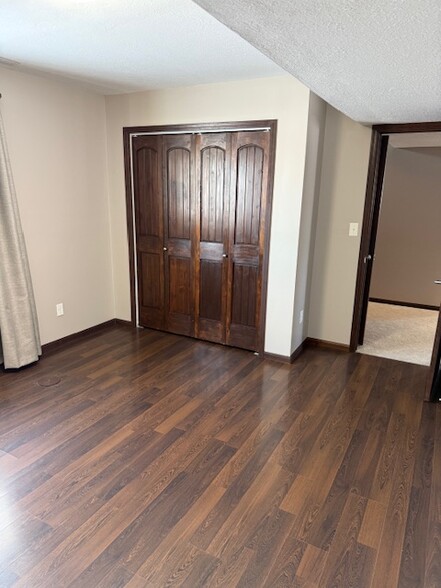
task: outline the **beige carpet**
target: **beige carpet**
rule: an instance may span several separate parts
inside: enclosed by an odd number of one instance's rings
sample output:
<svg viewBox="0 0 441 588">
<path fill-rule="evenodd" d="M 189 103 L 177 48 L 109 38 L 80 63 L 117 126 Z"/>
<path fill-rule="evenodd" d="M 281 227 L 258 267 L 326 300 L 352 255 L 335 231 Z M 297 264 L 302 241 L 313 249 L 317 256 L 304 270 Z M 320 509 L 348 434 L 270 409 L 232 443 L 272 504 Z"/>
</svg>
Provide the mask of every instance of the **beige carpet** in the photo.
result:
<svg viewBox="0 0 441 588">
<path fill-rule="evenodd" d="M 364 344 L 356 350 L 361 353 L 393 359 L 423 365 L 430 365 L 432 351 L 438 316 L 438 312 L 434 311 L 369 302 Z"/>
</svg>

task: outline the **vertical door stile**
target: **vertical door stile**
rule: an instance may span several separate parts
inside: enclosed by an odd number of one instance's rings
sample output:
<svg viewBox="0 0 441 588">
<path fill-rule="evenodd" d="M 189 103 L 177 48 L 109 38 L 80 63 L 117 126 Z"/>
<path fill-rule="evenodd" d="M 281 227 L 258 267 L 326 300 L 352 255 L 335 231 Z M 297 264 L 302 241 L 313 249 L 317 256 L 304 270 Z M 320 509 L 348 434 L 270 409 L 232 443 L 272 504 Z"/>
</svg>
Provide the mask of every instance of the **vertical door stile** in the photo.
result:
<svg viewBox="0 0 441 588">
<path fill-rule="evenodd" d="M 150 136 L 148 137 L 134 137 L 132 146 L 133 156 L 133 187 L 135 218 L 137 273 L 137 281 L 139 320 L 140 325 L 152 328 L 161 329 L 165 328 L 164 319 L 164 270 L 162 246 L 163 242 L 162 174 L 162 136 Z"/>
<path fill-rule="evenodd" d="M 231 337 L 232 299 L 233 285 L 234 255 L 234 241 L 236 218 L 236 194 L 237 172 L 237 159 L 236 155 L 238 138 L 237 133 L 231 133 L 230 140 L 231 148 L 229 160 L 230 175 L 229 184 L 229 206 L 228 229 L 228 250 L 229 256 L 228 260 L 227 289 L 226 316 L 226 343 L 230 345 Z"/>
<path fill-rule="evenodd" d="M 199 291 L 198 300 L 197 329 L 200 338 L 224 344 L 226 339 L 225 333 L 227 290 L 228 252 L 228 203 L 229 153 L 230 138 L 229 133 L 208 133 L 200 136 L 197 153 L 198 165 L 198 194 L 200 199 L 199 218 L 200 231 L 199 238 L 200 247 L 199 266 Z"/>
<path fill-rule="evenodd" d="M 166 330 L 179 334 L 194 336 L 194 230 L 193 226 L 194 220 L 193 202 L 194 198 L 194 177 L 193 164 L 194 154 L 193 139 L 191 134 L 163 135 L 164 148 L 163 153 L 164 216 L 165 309 Z"/>
<path fill-rule="evenodd" d="M 270 133 L 267 131 L 263 131 L 263 153 L 264 157 L 262 173 L 262 189 L 260 201 L 260 216 L 259 239 L 259 268 L 257 294 L 256 315 L 257 330 L 258 328 L 256 343 L 259 339 L 260 321 L 265 320 L 263 302 L 264 298 L 263 291 L 265 287 L 264 282 L 264 265 L 265 247 L 266 239 L 270 237 L 266 234 L 267 228 L 266 220 L 269 214 L 268 207 L 269 193 L 268 195 L 269 181 L 269 166 L 270 144 Z M 256 350 L 258 350 L 258 345 L 256 344 Z"/>
<path fill-rule="evenodd" d="M 200 213 L 201 207 L 201 184 L 200 177 L 201 169 L 200 162 L 201 140 L 201 134 L 199 133 L 193 136 L 192 148 L 193 152 L 193 163 L 192 170 L 193 178 L 192 182 L 193 192 L 193 204 L 192 208 L 193 220 L 193 253 L 194 296 L 194 332 L 196 338 L 201 338 L 199 317 L 200 309 L 200 250 L 201 228 L 201 217 Z"/>
<path fill-rule="evenodd" d="M 164 271 L 163 275 L 164 287 L 164 329 L 168 331 L 168 321 L 167 302 L 169 298 L 169 292 L 168 279 L 169 273 L 167 249 L 168 251 L 169 204 L 167 194 L 167 148 L 163 139 L 162 146 L 162 192 L 161 196 L 162 202 L 163 215 L 162 250 L 163 265 Z"/>
<path fill-rule="evenodd" d="M 223 327 L 224 342 L 226 345 L 228 338 L 228 321 L 229 311 L 231 307 L 231 282 L 233 253 L 232 248 L 232 233 L 230 225 L 232 211 L 234 214 L 234 202 L 232 202 L 232 190 L 231 192 L 233 170 L 232 163 L 233 145 L 233 133 L 228 133 L 227 143 L 226 160 L 225 191 L 225 212 L 224 233 L 223 237 L 224 241 L 224 250 L 227 256 L 224 260 L 224 288 L 223 307 L 224 311 L 223 318 Z"/>
<path fill-rule="evenodd" d="M 234 195 L 231 199 L 231 205 L 234 199 L 234 216 L 230 215 L 230 230 L 233 241 L 232 250 L 232 281 L 230 291 L 231 296 L 227 344 L 257 351 L 259 347 L 260 324 L 262 309 L 263 262 L 265 239 L 265 218 L 268 189 L 269 133 L 262 131 L 243 131 L 235 133 L 233 153 L 234 161 L 233 166 L 235 178 L 232 187 Z"/>
</svg>

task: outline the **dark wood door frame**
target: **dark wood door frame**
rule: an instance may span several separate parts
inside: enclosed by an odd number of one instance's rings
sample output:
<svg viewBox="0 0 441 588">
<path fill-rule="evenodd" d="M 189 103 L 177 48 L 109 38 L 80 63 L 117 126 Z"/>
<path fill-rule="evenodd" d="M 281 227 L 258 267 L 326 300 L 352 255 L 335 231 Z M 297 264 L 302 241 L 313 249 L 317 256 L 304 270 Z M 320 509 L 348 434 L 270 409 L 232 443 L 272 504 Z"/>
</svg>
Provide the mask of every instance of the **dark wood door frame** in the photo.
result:
<svg viewBox="0 0 441 588">
<path fill-rule="evenodd" d="M 441 122 L 388 124 L 373 126 L 370 152 L 361 240 L 355 294 L 353 316 L 350 344 L 350 350 L 355 351 L 363 338 L 365 325 L 371 273 L 378 225 L 388 141 L 390 135 L 406 133 L 441 132 Z M 440 317 L 433 355 L 438 358 L 441 345 L 441 319 Z M 432 382 L 428 382 L 426 393 L 426 400 L 433 400 L 430 393 Z M 432 380 L 435 372 L 432 365 L 428 380 Z"/>
<path fill-rule="evenodd" d="M 430 367 L 425 392 L 425 399 L 434 402 L 440 401 L 440 392 L 435 389 L 440 367 L 441 357 L 441 309 L 440 309 L 434 343 Z"/>
<path fill-rule="evenodd" d="M 357 285 L 360 293 L 361 304 L 357 307 L 358 317 L 357 323 L 359 327 L 358 335 L 355 344 L 356 346 L 363 344 L 369 298 L 369 294 L 378 226 L 381 204 L 381 200 L 389 137 L 373 132 L 371 151 L 371 158 L 374 159 L 374 165 L 370 166 L 368 181 L 369 194 L 373 197 L 371 203 L 367 197 L 365 204 L 365 212 L 363 222 L 362 235 L 368 234 L 370 239 L 362 240 L 362 246 L 360 251 L 364 251 L 361 257 L 362 268 L 359 267 L 360 277 L 360 281 Z M 353 342 L 351 336 L 351 349 Z"/>
<path fill-rule="evenodd" d="M 128 238 L 131 310 L 131 324 L 137 327 L 137 293 L 136 278 L 134 220 L 133 191 L 133 176 L 131 150 L 132 146 L 132 137 L 139 133 L 160 134 L 201 133 L 253 130 L 262 130 L 266 129 L 270 131 L 270 143 L 268 169 L 268 196 L 264 230 L 265 237 L 264 242 L 264 251 L 262 263 L 262 291 L 260 305 L 260 323 L 258 353 L 263 356 L 264 350 L 267 297 L 269 253 L 273 188 L 274 182 L 274 173 L 277 130 L 277 120 L 257 120 L 211 123 L 124 127 L 123 136 L 126 197 L 127 228 Z"/>
</svg>

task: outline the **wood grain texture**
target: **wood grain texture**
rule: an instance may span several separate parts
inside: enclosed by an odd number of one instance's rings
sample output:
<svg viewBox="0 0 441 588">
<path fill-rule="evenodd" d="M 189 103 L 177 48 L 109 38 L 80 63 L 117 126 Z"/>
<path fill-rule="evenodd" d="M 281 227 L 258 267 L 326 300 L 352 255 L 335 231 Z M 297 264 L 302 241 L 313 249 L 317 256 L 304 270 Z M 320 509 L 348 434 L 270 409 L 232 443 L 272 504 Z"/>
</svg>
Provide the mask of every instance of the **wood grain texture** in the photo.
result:
<svg viewBox="0 0 441 588">
<path fill-rule="evenodd" d="M 137 280 L 140 322 L 144 325 L 154 328 L 164 328 L 164 271 L 162 245 L 163 222 L 162 189 L 162 136 L 144 136 L 135 138 L 133 142 L 133 196 L 134 216 L 136 220 L 136 249 L 138 273 Z"/>
<path fill-rule="evenodd" d="M 35 366 L 14 373 L 0 371 L 0 587 L 33 587 L 194 587 L 422 588 L 441 586 L 441 413 L 438 405 L 423 403 L 426 368 L 378 358 L 315 348 L 307 349 L 295 363 L 284 365 L 238 350 L 151 330 L 134 330 L 115 324 L 56 349 Z M 48 387 L 38 382 L 58 382 Z"/>
<path fill-rule="evenodd" d="M 124 129 L 127 219 L 130 263 L 132 323 L 147 327 L 256 351 L 264 353 L 264 339 L 272 191 L 274 170 L 277 121 L 245 122 L 236 123 L 200 124 L 197 133 L 193 132 L 195 125 L 176 125 L 165 127 L 133 127 Z"/>
<path fill-rule="evenodd" d="M 194 162 L 195 158 L 194 143 L 191 135 L 184 134 L 180 135 L 166 135 L 162 137 L 163 151 L 163 177 L 164 193 L 158 193 L 157 197 L 163 202 L 164 229 L 162 237 L 163 244 L 165 298 L 164 304 L 165 322 L 166 331 L 191 336 L 195 335 L 194 320 L 195 316 L 194 301 L 195 273 L 196 265 L 195 258 L 194 209 L 195 205 L 194 182 Z"/>
<path fill-rule="evenodd" d="M 265 218 L 270 207 L 269 178 L 271 174 L 270 161 L 270 132 L 234 132 L 232 139 L 232 156 L 230 210 L 230 260 L 228 289 L 231 294 L 227 304 L 226 344 L 258 351 L 261 345 L 259 337 L 264 316 L 261 312 L 262 306 L 262 291 L 265 287 L 263 280 L 264 259 L 267 239 Z"/>
</svg>

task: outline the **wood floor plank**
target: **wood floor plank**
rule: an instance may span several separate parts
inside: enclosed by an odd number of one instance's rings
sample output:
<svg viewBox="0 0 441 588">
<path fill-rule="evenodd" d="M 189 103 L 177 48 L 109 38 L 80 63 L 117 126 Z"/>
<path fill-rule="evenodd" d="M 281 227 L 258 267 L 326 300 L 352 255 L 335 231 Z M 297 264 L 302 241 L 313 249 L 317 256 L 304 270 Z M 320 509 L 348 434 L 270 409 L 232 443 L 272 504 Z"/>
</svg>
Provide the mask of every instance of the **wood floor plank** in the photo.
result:
<svg viewBox="0 0 441 588">
<path fill-rule="evenodd" d="M 432 549 L 427 540 L 427 531 L 432 523 L 432 517 L 430 509 L 430 499 L 432 482 L 434 451 L 436 428 L 436 416 L 432 405 L 426 404 L 423 407 L 420 428 L 420 434 L 417 441 L 415 467 L 409 503 L 403 552 L 400 569 L 399 584 L 405 588 L 412 586 L 424 585 L 424 580 L 426 561 L 426 554 Z"/>
<path fill-rule="evenodd" d="M 220 561 L 216 558 L 200 550 L 193 545 L 183 542 L 179 547 L 179 565 L 175 567 L 174 562 L 165 561 L 163 565 L 160 569 L 155 570 L 149 580 L 144 579 L 145 586 L 165 586 L 169 587 L 178 586 L 185 586 L 192 588 L 197 586 L 202 588 L 208 585 L 207 583 L 216 570 L 219 565 Z"/>
<path fill-rule="evenodd" d="M 70 576 L 72 581 L 82 570 L 78 565 L 73 565 L 71 555 L 74 552 L 84 568 L 88 565 L 142 513 L 149 504 L 155 500 L 169 484 L 179 476 L 182 480 L 183 471 L 186 467 L 210 442 L 210 437 L 200 439 L 187 439 L 181 443 L 183 437 L 175 443 L 117 494 L 108 501 L 84 523 L 74 531 L 46 558 L 34 567 L 31 575 L 23 578 L 19 581 L 18 586 L 22 581 L 24 586 L 37 586 L 49 575 L 51 581 L 56 583 L 62 577 Z M 175 455 L 174 460 L 166 461 L 166 455 L 171 451 Z M 144 479 L 150 475 L 151 486 L 146 487 Z M 177 450 L 178 445 L 185 452 L 182 456 Z M 158 466 L 158 460 L 165 461 L 162 468 Z"/>
<path fill-rule="evenodd" d="M 378 553 L 373 580 L 373 585 L 381 580 L 385 588 L 397 586 L 398 581 L 406 527 L 406 523 L 409 509 L 415 460 L 416 431 L 407 426 L 403 426 L 403 441 L 400 445 L 400 452 L 395 456 L 396 461 L 393 480 L 391 486 L 390 498 L 386 516 L 388 524 L 384 525 L 384 529 Z"/>
<path fill-rule="evenodd" d="M 261 584 L 265 582 L 270 572 L 272 562 L 275 560 L 292 528 L 294 516 L 281 510 L 276 506 L 266 516 L 250 540 L 247 546 L 255 552 L 247 567 L 244 571 L 237 585 L 241 588 Z"/>
<path fill-rule="evenodd" d="M 427 536 L 425 538 L 425 552 L 421 557 L 425 556 L 424 585 L 431 588 L 441 584 L 441 468 L 439 467 L 441 456 L 441 417 L 440 406 L 439 403 L 436 407 L 433 459 L 428 455 L 425 460 L 427 470 L 425 473 L 427 485 L 427 475 L 431 472 L 429 513 L 428 528 Z"/>
<path fill-rule="evenodd" d="M 155 430 L 160 433 L 164 434 L 176 427 L 178 427 L 180 422 L 195 410 L 202 404 L 203 400 L 199 398 L 195 398 L 189 399 L 187 398 L 182 406 L 176 410 L 176 407 L 173 411 L 172 414 L 158 425 L 157 425 Z"/>
<path fill-rule="evenodd" d="M 133 574 L 132 574 L 122 566 L 113 566 L 107 575 L 99 582 L 94 584 L 94 588 L 124 588 L 133 578 Z"/>
<path fill-rule="evenodd" d="M 273 432 L 273 423 L 269 420 L 264 420 L 256 427 L 229 462 L 213 482 L 226 488 L 233 485 L 238 476 L 240 476 L 243 469 L 252 457 L 262 451 L 264 447 L 261 447 L 268 435 L 273 436 L 279 440 L 282 438 L 282 435 Z M 276 443 L 274 447 L 278 444 Z"/>
<path fill-rule="evenodd" d="M 15 520 L 11 520 L 10 524 L 2 527 L 1 534 L 0 565 L 0 570 L 9 570 L 13 575 L 15 572 L 11 567 L 11 563 L 27 549 L 28 538 L 37 542 L 52 532 L 50 526 L 27 513 Z"/>
<path fill-rule="evenodd" d="M 323 550 L 328 550 L 333 541 L 342 513 L 350 494 L 356 492 L 360 494 L 357 488 L 357 481 L 355 477 L 356 470 L 362 455 L 368 436 L 363 432 L 356 430 L 353 436 L 327 496 L 318 513 L 308 530 L 299 534 L 299 538 Z"/>
<path fill-rule="evenodd" d="M 368 588 L 371 584 L 371 580 L 374 569 L 375 551 L 368 547 L 358 543 L 358 537 L 366 507 L 367 499 L 356 494 L 350 494 L 348 498 L 337 529 L 334 540 L 329 550 L 327 561 L 328 563 L 319 581 L 319 585 L 345 588 L 352 586 L 359 588 Z M 387 580 L 384 576 L 381 581 L 373 586 L 384 586 Z"/>
<path fill-rule="evenodd" d="M 296 578 L 302 579 L 313 585 L 319 586 L 320 579 L 324 571 L 327 560 L 329 556 L 329 552 L 320 549 L 312 545 L 308 544 L 298 567 L 296 574 Z"/>
<path fill-rule="evenodd" d="M 281 432 L 271 429 L 256 448 L 255 452 L 246 464 L 243 469 L 223 494 L 221 499 L 202 522 L 197 530 L 194 534 L 191 540 L 193 544 L 205 550 L 215 537 L 221 527 L 260 473 L 272 452 L 279 442 L 282 436 Z"/>
<path fill-rule="evenodd" d="M 287 537 L 278 554 L 272 563 L 265 583 L 263 588 L 271 588 L 275 587 L 280 588 L 286 588 L 299 585 L 297 574 L 302 560 L 306 552 L 308 546 L 297 538 L 294 533 L 290 533 Z"/>
<path fill-rule="evenodd" d="M 298 475 L 281 503 L 281 509 L 298 516 L 301 512 L 304 504 L 307 500 L 311 493 L 313 485 L 312 481 L 302 475 Z"/>
<path fill-rule="evenodd" d="M 275 464 L 268 462 L 221 527 L 208 546 L 206 551 L 214 556 L 222 559 L 223 554 L 233 552 L 242 547 L 248 546 L 248 542 L 268 513 L 274 507 L 278 508 L 293 480 L 293 474 L 284 470 Z"/>
<path fill-rule="evenodd" d="M 251 560 L 254 556 L 254 552 L 246 547 L 237 551 L 229 558 L 220 561 L 219 565 L 213 574 L 210 579 L 210 585 L 214 587 L 221 587 L 226 588 L 229 586 L 237 586 L 244 572 L 247 568 Z"/>
<path fill-rule="evenodd" d="M 77 586 L 92 585 L 110 570 L 116 560 L 121 561 L 125 569 L 142 575 L 141 565 L 149 558 L 158 546 L 186 514 L 189 509 L 195 504 L 208 486 L 211 480 L 231 454 L 233 450 L 218 442 L 213 441 L 201 455 L 201 460 L 197 459 L 192 463 L 186 471 L 172 481 L 167 487 L 153 502 L 104 549 L 72 585 Z M 148 525 L 149 533 L 144 532 Z"/>
<path fill-rule="evenodd" d="M 362 523 L 358 537 L 359 544 L 360 543 L 378 551 L 380 544 L 385 522 L 387 512 L 387 508 L 381 503 L 368 499 Z"/>
<path fill-rule="evenodd" d="M 201 522 L 216 505 L 223 496 L 225 489 L 212 485 L 210 485 L 202 495 L 164 538 L 154 551 L 145 560 L 136 574 L 143 576 L 145 580 L 151 583 L 155 582 L 155 576 L 159 570 L 163 569 L 166 562 L 169 569 L 178 568 L 182 558 L 182 546 L 187 544 L 188 541 Z"/>
<path fill-rule="evenodd" d="M 183 587 L 318 588 L 439 588 L 441 582 L 441 407 L 423 403 L 426 368 L 379 358 L 320 349 L 307 349 L 293 365 L 282 364 L 239 350 L 154 331 L 115 325 L 53 351 L 27 370 L 0 373 L 0 586 L 5 587 L 138 588 Z"/>
<path fill-rule="evenodd" d="M 393 413 L 391 415 L 385 440 L 379 459 L 375 464 L 376 468 L 369 497 L 376 501 L 380 502 L 387 506 L 391 495 L 397 458 L 405 441 L 405 434 L 404 419 L 403 415 Z"/>
<path fill-rule="evenodd" d="M 79 484 L 85 483 L 105 468 L 114 461 L 117 447 L 135 434 L 128 424 L 105 439 L 100 443 L 94 446 L 86 453 L 67 465 L 52 478 L 47 482 L 41 485 L 25 496 L 19 503 L 22 508 L 28 509 L 43 517 L 48 507 L 54 498 L 58 499 L 64 495 L 70 494 L 75 491 Z"/>
</svg>

